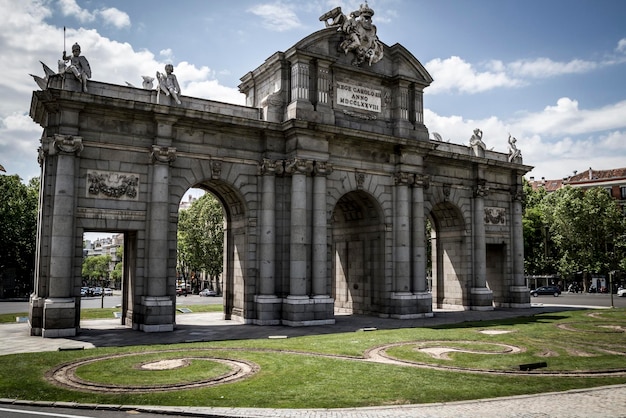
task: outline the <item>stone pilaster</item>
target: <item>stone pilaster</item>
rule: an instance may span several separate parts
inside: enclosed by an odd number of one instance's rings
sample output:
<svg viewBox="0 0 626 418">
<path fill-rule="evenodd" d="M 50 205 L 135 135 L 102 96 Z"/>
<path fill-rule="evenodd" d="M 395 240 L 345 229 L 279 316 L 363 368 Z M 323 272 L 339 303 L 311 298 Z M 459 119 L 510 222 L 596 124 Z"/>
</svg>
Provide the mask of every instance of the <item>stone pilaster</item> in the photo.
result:
<svg viewBox="0 0 626 418">
<path fill-rule="evenodd" d="M 399 294 L 411 294 L 411 268 L 410 255 L 411 251 L 410 244 L 410 225 L 409 210 L 410 206 L 409 197 L 409 186 L 410 174 L 403 172 L 399 172 L 394 175 L 395 191 L 394 220 L 394 273 L 394 293 Z"/>
<path fill-rule="evenodd" d="M 486 238 L 484 220 L 484 199 L 488 194 L 489 190 L 485 180 L 479 178 L 474 190 L 473 209 L 473 246 L 472 250 L 473 256 L 473 285 L 470 291 L 470 301 L 472 310 L 492 310 L 493 293 L 487 288 L 486 281 Z"/>
<path fill-rule="evenodd" d="M 509 288 L 511 302 L 510 306 L 517 308 L 526 308 L 530 307 L 530 297 L 528 289 L 525 282 L 524 271 L 524 248 L 522 218 L 523 214 L 522 202 L 523 198 L 523 189 L 521 184 L 518 184 L 511 189 L 511 231 L 512 255 L 513 285 Z"/>
<path fill-rule="evenodd" d="M 76 202 L 75 189 L 75 179 L 77 168 L 77 158 L 83 149 L 82 138 L 68 135 L 56 135 L 52 138 L 47 140 L 47 158 L 52 158 L 55 162 L 54 189 L 53 208 L 51 221 L 50 264 L 48 270 L 47 291 L 43 302 L 39 301 L 33 303 L 43 308 L 42 313 L 43 317 L 41 335 L 45 337 L 62 337 L 75 336 L 79 328 L 79 318 L 78 307 L 72 291 L 74 286 L 73 268 L 75 257 L 75 226 L 74 222 Z"/>
<path fill-rule="evenodd" d="M 262 185 L 261 196 L 261 207 L 259 213 L 260 222 L 259 245 L 259 292 L 255 297 L 257 318 L 254 322 L 259 325 L 280 325 L 280 314 L 282 299 L 277 297 L 275 293 L 275 280 L 276 258 L 275 250 L 276 240 L 276 221 L 275 217 L 276 203 L 276 195 L 275 188 L 276 176 L 283 173 L 283 160 L 277 160 L 263 159 L 258 167 Z"/>
<path fill-rule="evenodd" d="M 170 170 L 169 166 L 176 158 L 176 149 L 172 147 L 153 145 L 149 157 L 152 164 L 150 217 L 148 222 L 147 263 L 147 276 L 144 285 L 144 293 L 141 299 L 141 319 L 132 325 L 146 332 L 157 332 L 172 331 L 174 315 L 171 295 L 167 294 L 168 271 L 167 258 L 162 256 L 169 251 L 168 235 L 169 227 L 169 184 Z"/>
<path fill-rule="evenodd" d="M 428 187 L 428 177 L 416 173 L 414 180 L 412 191 L 411 222 L 412 228 L 411 232 L 412 238 L 412 286 L 414 295 L 417 297 L 417 315 L 424 317 L 432 317 L 432 295 L 427 289 L 426 264 L 427 266 L 426 253 L 425 230 L 424 199 L 424 188 Z"/>
<path fill-rule="evenodd" d="M 327 282 L 328 270 L 327 236 L 328 230 L 326 211 L 326 177 L 332 170 L 332 166 L 325 162 L 316 162 L 313 168 L 313 225 L 312 248 L 312 276 L 313 286 L 312 288 L 314 297 L 328 297 L 328 284 Z"/>
</svg>

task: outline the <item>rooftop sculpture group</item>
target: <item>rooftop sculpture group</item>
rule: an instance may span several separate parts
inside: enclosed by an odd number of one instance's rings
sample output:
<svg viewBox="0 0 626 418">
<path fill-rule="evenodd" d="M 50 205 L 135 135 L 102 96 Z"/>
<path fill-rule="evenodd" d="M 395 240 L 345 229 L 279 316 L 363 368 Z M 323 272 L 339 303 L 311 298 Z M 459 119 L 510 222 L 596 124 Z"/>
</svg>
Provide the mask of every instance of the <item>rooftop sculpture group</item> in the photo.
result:
<svg viewBox="0 0 626 418">
<path fill-rule="evenodd" d="M 342 13 L 341 7 L 337 7 L 322 15 L 319 20 L 325 22 L 326 27 L 337 27 L 337 30 L 344 33 L 346 37 L 340 45 L 345 54 L 352 52 L 355 54 L 354 65 L 358 66 L 367 61 L 370 66 L 383 58 L 383 45 L 379 40 L 376 33 L 376 26 L 372 24 L 371 19 L 375 12 L 365 3 L 360 6 L 359 10 L 353 11 L 347 16 Z"/>
</svg>

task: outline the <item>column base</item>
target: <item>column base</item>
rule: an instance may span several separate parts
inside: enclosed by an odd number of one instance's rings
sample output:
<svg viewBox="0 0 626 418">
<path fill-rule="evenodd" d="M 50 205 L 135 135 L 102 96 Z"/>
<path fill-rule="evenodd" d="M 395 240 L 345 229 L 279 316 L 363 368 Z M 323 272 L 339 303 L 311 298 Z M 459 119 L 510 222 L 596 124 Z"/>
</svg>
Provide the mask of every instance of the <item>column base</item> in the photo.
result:
<svg viewBox="0 0 626 418">
<path fill-rule="evenodd" d="M 510 286 L 509 290 L 510 304 L 510 308 L 531 308 L 530 298 L 530 294 L 529 289 L 525 286 Z"/>
<path fill-rule="evenodd" d="M 281 325 L 281 315 L 283 299 L 272 295 L 255 295 L 256 315 L 257 318 L 252 321 L 253 324 L 260 325 Z"/>
<path fill-rule="evenodd" d="M 282 317 L 281 324 L 289 326 L 304 326 L 329 325 L 335 323 L 334 312 L 334 299 L 328 296 L 322 295 L 318 295 L 311 298 L 307 296 L 290 296 L 283 300 L 282 307 Z"/>
<path fill-rule="evenodd" d="M 132 325 L 134 329 L 149 333 L 156 332 L 168 332 L 174 330 L 175 307 L 170 296 L 143 296 L 141 299 L 140 312 L 135 317 L 136 321 Z"/>
<path fill-rule="evenodd" d="M 79 328 L 77 316 L 76 302 L 74 298 L 46 298 L 43 303 L 43 322 L 41 330 L 41 336 L 45 338 L 57 338 L 72 337 L 77 335 Z"/>
<path fill-rule="evenodd" d="M 390 312 L 388 317 L 396 319 L 406 319 L 429 318 L 434 316 L 432 309 L 432 294 L 428 292 L 411 293 L 409 292 L 394 292 L 391 296 L 391 301 Z"/>
<path fill-rule="evenodd" d="M 493 293 L 490 289 L 486 288 L 471 288 L 470 293 L 470 299 L 471 303 L 470 308 L 471 310 L 482 311 L 487 311 L 494 310 L 493 303 Z"/>
</svg>

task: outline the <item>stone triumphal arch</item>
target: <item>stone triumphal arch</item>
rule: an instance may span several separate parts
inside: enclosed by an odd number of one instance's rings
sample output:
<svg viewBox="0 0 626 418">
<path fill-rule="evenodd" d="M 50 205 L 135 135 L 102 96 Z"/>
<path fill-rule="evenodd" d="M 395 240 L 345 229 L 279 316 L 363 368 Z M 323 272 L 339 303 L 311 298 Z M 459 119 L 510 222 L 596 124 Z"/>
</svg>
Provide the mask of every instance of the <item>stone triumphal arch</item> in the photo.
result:
<svg viewBox="0 0 626 418">
<path fill-rule="evenodd" d="M 79 331 L 83 231 L 113 231 L 125 233 L 122 324 L 146 332 L 172 331 L 175 325 L 176 238 L 179 201 L 190 187 L 204 188 L 220 199 L 225 210 L 224 308 L 226 317 L 260 325 L 283 324 L 292 326 L 333 324 L 335 312 L 352 312 L 398 318 L 432 317 L 433 307 L 487 310 L 495 306 L 529 307 L 529 295 L 524 284 L 521 216 L 522 175 L 529 170 L 518 155 L 486 150 L 479 131 L 466 146 L 431 139 L 423 120 L 423 91 L 433 80 L 421 63 L 400 44 L 388 46 L 379 41 L 370 19 L 374 12 L 366 6 L 348 18 L 337 8 L 321 17 L 328 27 L 310 35 L 284 52 L 276 52 L 257 68 L 243 76 L 239 88 L 246 97 L 246 107 L 172 94 L 163 89 L 138 88 L 81 80 L 68 71 L 47 75 L 33 95 L 30 116 L 43 127 L 39 157 L 42 175 L 35 287 L 30 304 L 30 333 L 46 337 L 73 336 Z M 427 239 L 432 245 L 432 279 L 426 278 Z M 432 236 L 426 237 L 425 220 L 431 220 Z"/>
</svg>

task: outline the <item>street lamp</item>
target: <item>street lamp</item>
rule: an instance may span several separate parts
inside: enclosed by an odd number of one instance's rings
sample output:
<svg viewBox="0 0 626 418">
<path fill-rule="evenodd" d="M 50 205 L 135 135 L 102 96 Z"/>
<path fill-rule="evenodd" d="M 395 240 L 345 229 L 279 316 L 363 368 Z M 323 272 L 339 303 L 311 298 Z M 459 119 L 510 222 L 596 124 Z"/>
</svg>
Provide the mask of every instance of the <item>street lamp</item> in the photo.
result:
<svg viewBox="0 0 626 418">
<path fill-rule="evenodd" d="M 616 272 L 616 270 L 614 270 L 609 272 L 609 290 L 610 294 L 611 308 L 614 308 L 613 293 L 613 289 L 612 280 L 613 276 Z"/>
</svg>

